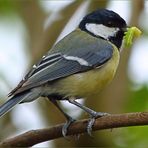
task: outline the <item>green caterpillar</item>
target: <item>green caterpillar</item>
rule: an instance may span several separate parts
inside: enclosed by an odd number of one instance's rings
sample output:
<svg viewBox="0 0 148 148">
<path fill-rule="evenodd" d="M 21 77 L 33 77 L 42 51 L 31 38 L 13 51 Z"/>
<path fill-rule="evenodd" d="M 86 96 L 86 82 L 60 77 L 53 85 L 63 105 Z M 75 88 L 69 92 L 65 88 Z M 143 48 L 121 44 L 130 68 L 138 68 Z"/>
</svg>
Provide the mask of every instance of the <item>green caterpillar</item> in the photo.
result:
<svg viewBox="0 0 148 148">
<path fill-rule="evenodd" d="M 140 30 L 136 27 L 129 27 L 131 28 L 127 28 L 127 32 L 125 32 L 124 41 L 124 46 L 127 48 L 131 46 L 133 42 L 134 37 L 135 38 L 138 38 L 141 34 L 142 33 L 141 30 Z"/>
</svg>

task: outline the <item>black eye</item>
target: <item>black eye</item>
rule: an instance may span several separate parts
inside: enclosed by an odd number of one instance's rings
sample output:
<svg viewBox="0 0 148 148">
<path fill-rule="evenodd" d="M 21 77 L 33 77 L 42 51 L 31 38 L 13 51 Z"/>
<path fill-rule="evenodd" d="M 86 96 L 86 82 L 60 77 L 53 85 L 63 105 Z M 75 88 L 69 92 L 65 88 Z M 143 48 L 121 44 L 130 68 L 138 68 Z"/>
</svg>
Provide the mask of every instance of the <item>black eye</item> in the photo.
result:
<svg viewBox="0 0 148 148">
<path fill-rule="evenodd" d="M 112 22 L 108 22 L 107 24 L 108 26 L 112 26 L 113 25 Z"/>
</svg>

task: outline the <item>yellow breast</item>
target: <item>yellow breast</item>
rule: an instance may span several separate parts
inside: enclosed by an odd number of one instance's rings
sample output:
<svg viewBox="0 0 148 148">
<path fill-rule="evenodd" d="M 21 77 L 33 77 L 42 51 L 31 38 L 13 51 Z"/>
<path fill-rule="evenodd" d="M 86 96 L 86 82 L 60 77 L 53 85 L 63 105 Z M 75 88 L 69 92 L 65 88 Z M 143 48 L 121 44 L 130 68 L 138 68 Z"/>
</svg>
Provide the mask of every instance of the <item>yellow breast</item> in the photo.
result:
<svg viewBox="0 0 148 148">
<path fill-rule="evenodd" d="M 69 94 L 66 96 L 78 96 L 84 98 L 91 97 L 91 96 L 99 93 L 113 78 L 117 68 L 119 61 L 119 52 L 117 48 L 114 48 L 113 55 L 111 59 L 100 68 L 96 69 L 98 68 L 89 71 L 77 74 L 75 74 L 66 78 L 62 79 L 59 81 L 58 86 L 61 93 L 62 94 Z M 72 83 L 69 83 L 70 82 Z"/>
</svg>

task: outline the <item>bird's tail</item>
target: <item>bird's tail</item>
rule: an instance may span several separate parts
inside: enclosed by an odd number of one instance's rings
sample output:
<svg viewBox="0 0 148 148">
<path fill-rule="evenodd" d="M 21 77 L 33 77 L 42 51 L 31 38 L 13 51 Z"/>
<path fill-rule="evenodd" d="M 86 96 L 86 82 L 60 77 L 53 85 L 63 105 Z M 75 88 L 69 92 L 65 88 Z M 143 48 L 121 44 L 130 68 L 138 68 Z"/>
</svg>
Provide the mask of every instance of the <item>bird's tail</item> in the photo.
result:
<svg viewBox="0 0 148 148">
<path fill-rule="evenodd" d="M 11 98 L 3 104 L 0 106 L 0 117 L 7 113 L 9 111 L 16 105 L 22 102 L 27 102 L 24 100 L 29 100 L 30 98 L 31 101 L 37 98 L 37 97 L 35 94 L 34 96 L 32 92 L 24 92 L 26 93 L 16 95 Z"/>
</svg>

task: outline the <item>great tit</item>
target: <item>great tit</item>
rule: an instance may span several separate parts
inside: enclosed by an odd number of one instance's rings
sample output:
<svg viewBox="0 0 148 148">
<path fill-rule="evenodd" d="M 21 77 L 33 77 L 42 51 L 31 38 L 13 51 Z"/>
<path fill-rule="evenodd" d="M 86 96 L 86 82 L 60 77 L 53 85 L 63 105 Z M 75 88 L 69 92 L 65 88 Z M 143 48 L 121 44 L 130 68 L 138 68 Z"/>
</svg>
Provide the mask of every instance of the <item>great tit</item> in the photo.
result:
<svg viewBox="0 0 148 148">
<path fill-rule="evenodd" d="M 61 107 L 59 106 L 58 101 L 66 100 L 70 103 L 80 108 L 89 114 L 91 118 L 87 129 L 88 133 L 90 133 L 96 117 L 102 117 L 108 113 L 96 112 L 85 106 L 77 102 L 76 99 L 83 98 L 89 98 L 93 99 L 92 97 L 97 94 L 112 80 L 114 76 L 119 63 L 120 53 L 123 38 L 126 31 L 127 27 L 125 20 L 116 13 L 112 11 L 105 9 L 99 9 L 85 16 L 79 24 L 78 28 L 73 31 L 53 46 L 47 54 L 43 56 L 41 60 L 35 65 L 32 68 L 18 85 L 17 87 L 10 92 L 8 96 L 10 98 L 7 102 L 0 106 L 0 116 L 4 115 L 7 112 L 15 106 L 16 104 L 33 101 L 39 97 L 46 97 L 63 113 L 67 120 L 67 121 L 63 127 L 62 132 L 63 136 L 66 136 L 68 127 L 74 121 L 72 117 L 63 111 Z"/>
</svg>

